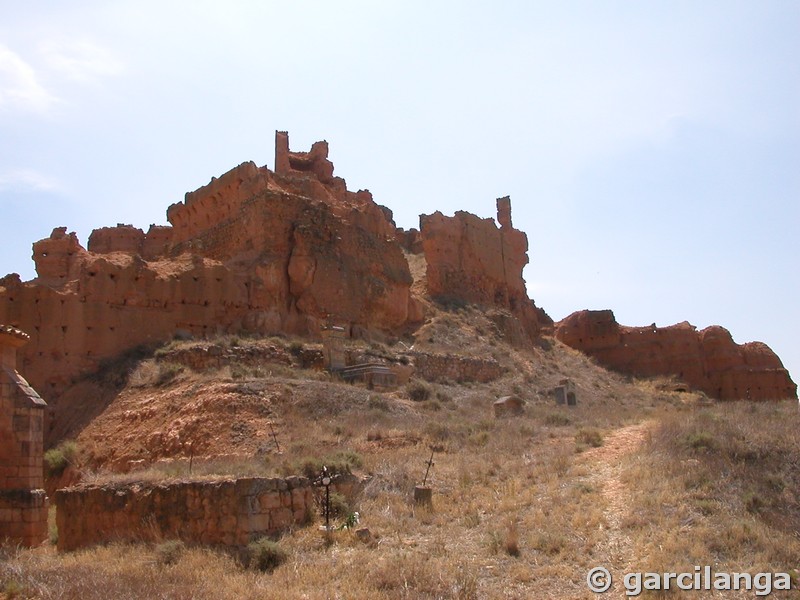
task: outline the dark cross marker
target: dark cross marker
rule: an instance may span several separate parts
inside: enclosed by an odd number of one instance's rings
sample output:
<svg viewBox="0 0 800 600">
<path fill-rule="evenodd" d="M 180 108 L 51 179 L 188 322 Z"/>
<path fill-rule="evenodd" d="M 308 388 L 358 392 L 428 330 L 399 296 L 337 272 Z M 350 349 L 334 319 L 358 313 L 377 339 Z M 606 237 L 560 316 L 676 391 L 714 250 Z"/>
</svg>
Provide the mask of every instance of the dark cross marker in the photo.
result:
<svg viewBox="0 0 800 600">
<path fill-rule="evenodd" d="M 426 462 L 427 466 L 425 474 L 422 485 L 423 488 L 427 482 L 427 478 L 429 474 L 430 468 L 435 464 L 432 459 L 433 459 L 434 454 L 435 450 L 432 448 L 430 459 Z"/>
</svg>

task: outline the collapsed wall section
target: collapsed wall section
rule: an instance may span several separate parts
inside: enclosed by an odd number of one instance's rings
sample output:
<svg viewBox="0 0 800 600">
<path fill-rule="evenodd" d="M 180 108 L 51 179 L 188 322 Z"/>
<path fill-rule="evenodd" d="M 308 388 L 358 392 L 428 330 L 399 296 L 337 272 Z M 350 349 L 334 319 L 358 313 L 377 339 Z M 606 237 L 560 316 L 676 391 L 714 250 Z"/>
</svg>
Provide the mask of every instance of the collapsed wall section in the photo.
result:
<svg viewBox="0 0 800 600">
<path fill-rule="evenodd" d="M 457 211 L 453 217 L 448 217 L 439 212 L 420 216 L 420 235 L 427 266 L 426 275 L 429 296 L 445 301 L 454 300 L 508 309 L 519 319 L 531 339 L 553 322 L 528 297 L 522 272 L 528 261 L 528 243 L 526 233 L 512 228 L 510 199 L 505 197 L 497 200 L 499 229 L 492 218 L 483 219 L 463 211 Z"/>
<path fill-rule="evenodd" d="M 721 400 L 777 400 L 797 397 L 797 387 L 778 357 L 767 345 L 757 342 L 740 345 L 735 343 L 730 333 L 722 327 L 714 326 L 699 331 L 687 322 L 665 327 L 628 327 L 619 325 L 611 310 L 593 311 L 584 310 L 574 313 L 555 325 L 555 336 L 562 342 L 593 357 L 604 366 L 626 374 L 643 377 L 674 376 L 711 397 Z"/>
</svg>

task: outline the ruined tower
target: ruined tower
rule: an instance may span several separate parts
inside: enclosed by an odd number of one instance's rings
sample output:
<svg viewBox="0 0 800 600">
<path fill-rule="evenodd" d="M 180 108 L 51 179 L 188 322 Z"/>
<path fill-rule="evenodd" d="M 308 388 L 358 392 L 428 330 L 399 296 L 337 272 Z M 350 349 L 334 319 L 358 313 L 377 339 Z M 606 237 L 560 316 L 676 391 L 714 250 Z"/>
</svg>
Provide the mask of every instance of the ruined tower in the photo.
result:
<svg viewBox="0 0 800 600">
<path fill-rule="evenodd" d="M 27 546 L 39 545 L 47 536 L 47 500 L 43 485 L 43 430 L 45 402 L 16 370 L 16 349 L 29 341 L 29 336 L 16 328 L 0 324 L 0 540 L 5 539 Z"/>
</svg>

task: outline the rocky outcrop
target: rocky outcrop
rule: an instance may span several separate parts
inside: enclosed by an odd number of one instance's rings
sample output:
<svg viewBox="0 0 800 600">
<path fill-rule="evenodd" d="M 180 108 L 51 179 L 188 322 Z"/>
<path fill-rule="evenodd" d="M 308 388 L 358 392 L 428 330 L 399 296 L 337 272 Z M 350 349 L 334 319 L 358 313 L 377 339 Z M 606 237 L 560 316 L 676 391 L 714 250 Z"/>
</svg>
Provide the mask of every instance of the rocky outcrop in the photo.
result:
<svg viewBox="0 0 800 600">
<path fill-rule="evenodd" d="M 530 336 L 535 337 L 543 326 L 548 326 L 553 323 L 527 296 L 522 270 L 528 262 L 528 243 L 526 233 L 512 228 L 510 198 L 497 199 L 499 229 L 493 219 L 482 219 L 467 212 L 459 211 L 451 218 L 439 212 L 420 216 L 420 233 L 427 266 L 427 285 L 430 296 L 445 301 L 456 300 L 509 309 L 521 322 Z"/>
<path fill-rule="evenodd" d="M 755 400 L 797 398 L 797 387 L 778 357 L 766 344 L 753 342 L 742 345 L 736 344 L 727 330 L 716 325 L 699 331 L 687 322 L 665 327 L 628 327 L 619 325 L 611 310 L 593 311 L 584 310 L 572 314 L 555 325 L 555 335 L 562 342 L 593 357 L 602 365 L 626 374 L 643 377 L 662 376 L 674 376 L 684 381 L 690 386 L 720 400 L 748 399 Z"/>
</svg>

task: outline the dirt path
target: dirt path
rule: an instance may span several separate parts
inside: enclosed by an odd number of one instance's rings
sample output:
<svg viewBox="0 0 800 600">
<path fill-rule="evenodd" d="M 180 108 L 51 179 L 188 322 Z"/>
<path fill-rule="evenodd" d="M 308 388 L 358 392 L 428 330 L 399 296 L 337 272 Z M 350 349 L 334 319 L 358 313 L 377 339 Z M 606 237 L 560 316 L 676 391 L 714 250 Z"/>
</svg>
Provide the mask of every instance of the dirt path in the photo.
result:
<svg viewBox="0 0 800 600">
<path fill-rule="evenodd" d="M 647 421 L 621 428 L 606 437 L 602 446 L 585 452 L 582 457 L 591 470 L 588 481 L 599 489 L 606 503 L 605 510 L 606 529 L 604 541 L 598 549 L 598 556 L 604 557 L 607 567 L 613 567 L 621 571 L 630 568 L 636 559 L 633 552 L 631 540 L 621 528 L 622 519 L 630 512 L 628 491 L 621 480 L 622 468 L 620 459 L 636 450 L 642 443 L 652 422 Z"/>
</svg>

